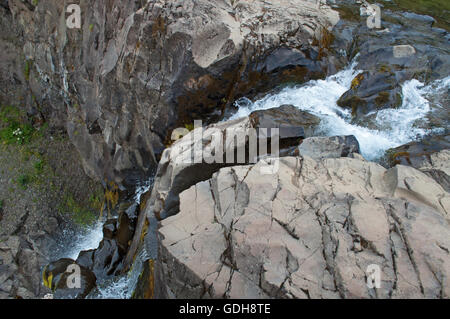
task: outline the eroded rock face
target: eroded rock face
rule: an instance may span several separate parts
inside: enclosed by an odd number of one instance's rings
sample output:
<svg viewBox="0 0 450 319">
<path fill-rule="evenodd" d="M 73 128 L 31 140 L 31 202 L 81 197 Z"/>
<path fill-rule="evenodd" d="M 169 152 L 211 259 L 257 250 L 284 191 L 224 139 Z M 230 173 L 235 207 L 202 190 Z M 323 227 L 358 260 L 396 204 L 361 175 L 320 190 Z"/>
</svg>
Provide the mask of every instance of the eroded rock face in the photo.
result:
<svg viewBox="0 0 450 319">
<path fill-rule="evenodd" d="M 315 160 L 309 157 L 288 157 L 272 160 L 279 165 L 278 173 L 271 175 L 261 175 L 262 162 L 255 165 L 223 168 L 209 180 L 201 182 L 180 194 L 180 213 L 162 221 L 160 230 L 160 262 L 163 270 L 165 287 L 169 296 L 179 298 L 266 298 L 270 297 L 293 298 L 448 298 L 450 294 L 450 261 L 449 194 L 435 181 L 416 169 L 400 165 L 388 170 L 377 164 L 357 159 L 346 158 Z M 381 272 L 381 288 L 373 289 L 366 285 L 368 265 L 379 265 Z"/>
<path fill-rule="evenodd" d="M 450 146 L 450 135 L 444 135 L 442 136 L 433 136 L 425 138 L 422 141 L 412 142 L 393 149 L 388 150 L 387 163 L 392 166 L 397 164 L 408 165 L 420 170 L 435 179 L 446 191 L 450 191 L 450 151 L 448 150 Z"/>
<path fill-rule="evenodd" d="M 90 176 L 100 180 L 114 181 L 122 187 L 133 186 L 140 180 L 147 178 L 155 167 L 164 148 L 169 130 L 197 119 L 213 120 L 220 117 L 224 109 L 238 96 L 254 94 L 272 87 L 281 80 L 304 80 L 319 76 L 327 70 L 327 62 L 318 53 L 319 47 L 315 38 L 320 38 L 322 29 L 331 28 L 339 19 L 338 14 L 325 5 L 318 7 L 315 1 L 286 0 L 282 1 L 251 1 L 208 0 L 194 1 L 190 0 L 112 1 L 101 0 L 80 2 L 82 17 L 82 29 L 67 29 L 64 2 L 49 0 L 32 1 L 10 0 L 0 6 L 1 14 L 5 16 L 5 27 L 12 25 L 23 33 L 23 40 L 11 41 L 9 30 L 2 35 L 2 83 L 16 82 L 11 88 L 23 95 L 30 96 L 28 105 L 29 113 L 44 117 L 67 129 L 70 137 L 82 156 L 85 169 Z M 2 95 L 6 102 L 15 103 L 16 95 Z"/>
</svg>

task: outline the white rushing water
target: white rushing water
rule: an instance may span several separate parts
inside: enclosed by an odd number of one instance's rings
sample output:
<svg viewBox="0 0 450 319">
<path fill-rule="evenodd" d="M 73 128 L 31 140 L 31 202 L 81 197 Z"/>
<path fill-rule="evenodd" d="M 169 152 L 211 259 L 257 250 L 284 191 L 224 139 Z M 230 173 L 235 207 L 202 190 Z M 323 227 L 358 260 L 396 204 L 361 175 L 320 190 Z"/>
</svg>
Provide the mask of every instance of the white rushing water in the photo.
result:
<svg viewBox="0 0 450 319">
<path fill-rule="evenodd" d="M 130 299 L 135 288 L 142 270 L 143 262 L 146 258 L 144 249 L 138 255 L 135 260 L 130 271 L 126 274 L 119 276 L 107 281 L 97 283 L 97 289 L 87 298 L 98 299 Z M 135 193 L 134 199 L 135 203 L 139 205 L 141 202 L 141 197 L 151 189 L 154 180 L 152 178 L 137 187 Z"/>
<path fill-rule="evenodd" d="M 68 258 L 76 260 L 80 252 L 97 248 L 103 239 L 103 228 L 104 220 L 98 220 L 95 224 L 82 230 L 77 230 L 70 227 L 65 229 L 57 246 L 53 253 L 52 260 L 57 260 L 61 258 Z M 132 268 L 127 274 L 103 281 L 97 282 L 97 288 L 87 297 L 91 299 L 130 299 L 138 281 L 139 276 L 142 270 L 142 263 L 146 258 L 144 250 L 137 256 Z M 135 194 L 133 198 L 134 202 L 138 205 L 140 204 L 142 195 L 149 191 L 153 184 L 153 177 L 147 181 L 137 186 Z"/>
<path fill-rule="evenodd" d="M 114 278 L 108 281 L 98 283 L 98 286 L 96 290 L 88 296 L 88 299 L 129 299 L 131 298 L 139 279 L 141 273 L 143 268 L 143 262 L 146 258 L 144 249 L 138 255 L 133 263 L 132 268 L 128 273 Z"/>
<path fill-rule="evenodd" d="M 74 229 L 70 227 L 63 230 L 60 239 L 54 252 L 52 256 L 52 260 L 57 260 L 61 258 L 68 258 L 76 260 L 78 256 L 81 251 L 86 250 L 96 249 L 99 245 L 103 237 L 103 222 L 97 221 L 96 223 L 82 230 Z"/>
<path fill-rule="evenodd" d="M 358 139 L 363 156 L 370 160 L 379 159 L 387 149 L 400 146 L 430 133 L 437 133 L 439 129 L 433 131 L 422 128 L 416 122 L 423 121 L 431 109 L 429 97 L 442 91 L 450 89 L 450 77 L 434 82 L 427 86 L 416 80 L 405 81 L 402 86 L 402 93 L 403 101 L 401 107 L 394 109 L 386 109 L 370 115 L 373 119 L 371 128 L 357 125 L 351 123 L 351 111 L 340 108 L 337 104 L 338 99 L 351 87 L 351 82 L 361 71 L 355 69 L 357 64 L 355 61 L 352 65 L 336 74 L 323 80 L 313 80 L 301 86 L 286 88 L 276 94 L 270 94 L 260 100 L 253 102 L 247 99 L 242 99 L 236 102 L 239 109 L 230 119 L 234 119 L 247 116 L 253 111 L 268 109 L 287 104 L 291 104 L 301 110 L 309 112 L 321 118 L 319 131 L 324 135 L 332 136 L 337 135 L 353 135 Z"/>
<path fill-rule="evenodd" d="M 62 234 L 62 239 L 58 249 L 59 251 L 55 253 L 54 259 L 64 258 L 68 258 L 76 260 L 81 251 L 89 250 L 98 248 L 99 245 L 103 238 L 103 220 L 99 220 L 94 224 L 80 231 L 69 228 L 65 229 Z M 149 191 L 153 183 L 153 177 L 137 187 L 135 193 L 134 200 L 139 206 L 142 195 Z"/>
</svg>

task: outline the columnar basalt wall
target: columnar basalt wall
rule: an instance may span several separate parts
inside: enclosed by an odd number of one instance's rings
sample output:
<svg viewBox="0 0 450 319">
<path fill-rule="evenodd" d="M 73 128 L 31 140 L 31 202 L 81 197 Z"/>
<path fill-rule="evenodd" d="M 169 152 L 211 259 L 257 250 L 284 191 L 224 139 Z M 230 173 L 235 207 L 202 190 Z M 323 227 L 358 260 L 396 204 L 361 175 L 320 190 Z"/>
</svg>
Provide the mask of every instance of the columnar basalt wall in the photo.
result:
<svg viewBox="0 0 450 319">
<path fill-rule="evenodd" d="M 16 97 L 21 96 L 31 116 L 48 118 L 54 125 L 64 127 L 83 158 L 85 170 L 90 176 L 103 181 L 113 181 L 123 188 L 133 185 L 150 174 L 158 161 L 171 129 L 198 119 L 211 120 L 218 119 L 236 96 L 255 93 L 272 87 L 283 80 L 302 80 L 320 76 L 327 70 L 327 64 L 318 53 L 321 34 L 339 20 L 338 14 L 325 5 L 318 6 L 316 1 L 285 0 L 258 2 L 220 0 L 180 1 L 156 0 L 145 1 L 117 0 L 74 1 L 81 8 L 81 29 L 68 29 L 66 21 L 70 14 L 66 12 L 69 1 L 40 0 L 36 1 L 9 0 L 1 2 L 2 24 L 2 43 L 1 82 L 7 84 L 12 93 L 2 93 L 2 102 L 17 104 Z M 267 74 L 279 74 L 269 82 Z"/>
</svg>

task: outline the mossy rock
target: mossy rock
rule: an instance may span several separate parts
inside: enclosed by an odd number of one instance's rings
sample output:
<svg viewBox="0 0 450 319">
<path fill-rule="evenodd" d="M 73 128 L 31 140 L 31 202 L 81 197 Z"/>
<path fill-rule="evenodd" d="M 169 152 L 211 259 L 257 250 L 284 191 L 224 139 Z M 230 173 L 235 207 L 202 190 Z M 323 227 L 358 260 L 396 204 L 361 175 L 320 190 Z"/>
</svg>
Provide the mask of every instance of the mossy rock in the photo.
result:
<svg viewBox="0 0 450 319">
<path fill-rule="evenodd" d="M 143 269 L 141 273 L 135 290 L 132 295 L 132 299 L 153 299 L 155 292 L 155 277 L 154 273 L 155 273 L 154 261 L 150 259 L 144 262 Z"/>
<path fill-rule="evenodd" d="M 43 269 L 42 278 L 44 286 L 52 290 L 56 298 L 61 299 L 80 299 L 85 298 L 96 285 L 96 278 L 93 272 L 86 268 L 77 264 L 74 260 L 66 258 L 55 261 L 49 264 Z M 75 277 L 79 271 L 79 285 L 77 288 L 77 284 Z"/>
</svg>

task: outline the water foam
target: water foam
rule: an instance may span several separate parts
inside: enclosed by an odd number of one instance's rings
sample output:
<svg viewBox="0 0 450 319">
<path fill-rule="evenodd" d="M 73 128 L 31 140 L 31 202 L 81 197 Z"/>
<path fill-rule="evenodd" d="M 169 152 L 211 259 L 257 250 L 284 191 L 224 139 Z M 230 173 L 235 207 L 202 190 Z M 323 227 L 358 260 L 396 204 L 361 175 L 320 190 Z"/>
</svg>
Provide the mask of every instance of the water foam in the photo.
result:
<svg viewBox="0 0 450 319">
<path fill-rule="evenodd" d="M 416 80 L 405 81 L 402 85 L 402 104 L 400 108 L 382 110 L 370 115 L 375 117 L 370 128 L 351 123 L 352 116 L 350 110 L 341 108 L 337 104 L 338 99 L 351 87 L 351 82 L 361 71 L 356 69 L 356 60 L 350 66 L 334 75 L 322 80 L 313 80 L 301 86 L 286 88 L 276 94 L 270 94 L 260 100 L 253 102 L 246 98 L 238 100 L 236 104 L 238 111 L 230 119 L 234 119 L 247 116 L 253 111 L 273 108 L 286 104 L 290 104 L 300 109 L 311 113 L 321 118 L 321 124 L 319 128 L 320 135 L 332 136 L 337 135 L 353 135 L 358 139 L 363 156 L 370 160 L 375 160 L 381 157 L 387 149 L 402 145 L 431 133 L 437 133 L 438 129 L 431 130 L 417 124 L 418 121 L 425 121 L 424 119 L 431 109 L 429 100 L 432 96 L 450 88 L 450 77 L 436 81 L 427 86 Z"/>
<path fill-rule="evenodd" d="M 65 229 L 62 234 L 63 240 L 61 252 L 55 260 L 61 258 L 68 258 L 76 260 L 78 256 L 81 251 L 94 249 L 98 248 L 100 243 L 103 238 L 103 224 L 100 220 L 93 225 L 82 230 Z"/>
</svg>

